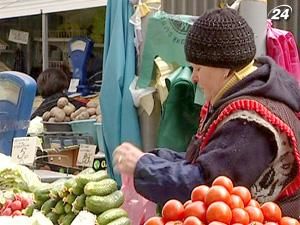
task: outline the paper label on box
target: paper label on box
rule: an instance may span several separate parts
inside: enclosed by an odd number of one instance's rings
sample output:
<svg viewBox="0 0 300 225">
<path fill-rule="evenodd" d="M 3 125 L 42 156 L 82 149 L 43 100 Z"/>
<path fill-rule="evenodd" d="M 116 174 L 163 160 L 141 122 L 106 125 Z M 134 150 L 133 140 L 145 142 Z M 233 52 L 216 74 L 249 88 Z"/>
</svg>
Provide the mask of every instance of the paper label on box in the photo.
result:
<svg viewBox="0 0 300 225">
<path fill-rule="evenodd" d="M 77 161 L 76 165 L 78 166 L 87 167 L 92 167 L 95 156 L 96 149 L 96 145 L 81 144 L 79 148 L 78 157 L 77 156 Z"/>
<path fill-rule="evenodd" d="M 21 137 L 17 138 L 14 138 L 13 142 L 12 153 L 12 160 L 17 163 L 20 164 L 33 164 L 35 160 L 37 148 L 38 146 L 37 137 Z"/>
</svg>

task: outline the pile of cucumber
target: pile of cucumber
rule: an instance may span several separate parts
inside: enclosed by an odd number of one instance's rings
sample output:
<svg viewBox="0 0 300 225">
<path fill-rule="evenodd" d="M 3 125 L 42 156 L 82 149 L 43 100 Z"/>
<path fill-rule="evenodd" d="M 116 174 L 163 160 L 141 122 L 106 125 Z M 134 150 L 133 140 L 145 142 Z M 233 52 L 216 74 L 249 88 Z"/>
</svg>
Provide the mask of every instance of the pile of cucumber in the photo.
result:
<svg viewBox="0 0 300 225">
<path fill-rule="evenodd" d="M 118 190 L 117 183 L 107 175 L 106 171 L 102 171 L 94 172 L 94 170 L 88 169 L 79 174 L 75 177 L 67 180 L 58 180 L 51 184 L 34 191 L 35 202 L 31 209 L 28 210 L 28 215 L 34 209 L 38 209 L 52 221 L 54 225 L 70 225 L 80 211 L 85 210 L 97 215 L 97 225 L 129 225 L 131 224 L 126 211 L 120 208 L 124 201 L 124 196 L 122 192 Z"/>
</svg>

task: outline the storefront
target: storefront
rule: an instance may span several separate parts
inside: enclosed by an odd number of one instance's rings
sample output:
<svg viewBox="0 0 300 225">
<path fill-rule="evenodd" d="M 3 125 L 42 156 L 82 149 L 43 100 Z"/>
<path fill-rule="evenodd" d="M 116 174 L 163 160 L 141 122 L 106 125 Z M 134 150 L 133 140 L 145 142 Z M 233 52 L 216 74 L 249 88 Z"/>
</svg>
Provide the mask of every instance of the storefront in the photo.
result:
<svg viewBox="0 0 300 225">
<path fill-rule="evenodd" d="M 94 73 L 101 70 L 102 60 L 102 55 L 104 32 L 106 0 L 90 0 L 86 1 L 82 0 L 70 1 L 71 0 L 53 1 L 49 0 L 45 1 L 15 1 L 3 0 L 0 4 L 0 71 L 13 70 L 24 72 L 36 78 L 41 71 L 49 67 L 60 68 L 69 73 L 72 69 L 69 62 L 68 55 L 68 43 L 71 38 L 75 36 L 86 36 L 90 38 L 94 41 L 93 55 L 92 60 L 99 60 L 98 67 L 93 62 L 87 72 Z"/>
</svg>

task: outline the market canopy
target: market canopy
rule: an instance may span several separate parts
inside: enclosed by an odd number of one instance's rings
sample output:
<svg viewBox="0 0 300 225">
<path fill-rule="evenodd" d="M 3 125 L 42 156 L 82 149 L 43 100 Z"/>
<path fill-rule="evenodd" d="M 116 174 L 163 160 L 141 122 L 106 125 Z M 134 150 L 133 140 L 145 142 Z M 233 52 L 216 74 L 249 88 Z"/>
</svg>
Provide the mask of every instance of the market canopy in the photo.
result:
<svg viewBox="0 0 300 225">
<path fill-rule="evenodd" d="M 104 6 L 107 4 L 107 0 L 0 0 L 0 19 L 17 17 L 34 15 L 58 12 L 65 11 L 82 9 L 96 7 Z"/>
</svg>

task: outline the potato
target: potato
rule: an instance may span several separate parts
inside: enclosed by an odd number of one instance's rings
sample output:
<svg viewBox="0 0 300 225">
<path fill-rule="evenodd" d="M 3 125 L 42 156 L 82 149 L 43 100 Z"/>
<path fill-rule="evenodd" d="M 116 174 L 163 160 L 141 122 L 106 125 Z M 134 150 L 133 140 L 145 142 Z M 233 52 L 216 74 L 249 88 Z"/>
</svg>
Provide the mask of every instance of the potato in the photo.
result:
<svg viewBox="0 0 300 225">
<path fill-rule="evenodd" d="M 86 111 L 84 111 L 80 113 L 76 118 L 76 120 L 84 120 L 89 119 L 89 113 Z"/>
<path fill-rule="evenodd" d="M 64 122 L 70 122 L 71 120 L 71 118 L 67 116 L 66 116 L 64 120 Z"/>
<path fill-rule="evenodd" d="M 76 116 L 75 112 L 74 111 L 72 114 L 71 112 L 70 118 L 71 120 L 75 120 Z"/>
<path fill-rule="evenodd" d="M 100 115 L 99 114 L 96 118 L 96 122 L 100 122 L 101 124 L 102 120 L 102 116 Z"/>
<path fill-rule="evenodd" d="M 66 105 L 66 107 L 65 105 L 63 109 L 66 115 L 68 116 L 72 115 L 70 114 L 73 113 L 75 111 L 75 107 L 71 104 L 70 103 Z"/>
<path fill-rule="evenodd" d="M 49 118 L 48 122 L 55 122 L 55 118 L 54 117 L 50 117 L 52 118 Z"/>
<path fill-rule="evenodd" d="M 101 113 L 100 107 L 99 105 L 96 109 L 96 115 L 100 115 Z"/>
<path fill-rule="evenodd" d="M 98 117 L 95 115 L 93 115 L 89 118 L 92 119 L 96 119 Z"/>
<path fill-rule="evenodd" d="M 97 108 L 98 104 L 97 102 L 93 101 L 89 101 L 86 105 L 87 108 Z"/>
<path fill-rule="evenodd" d="M 43 121 L 48 121 L 50 119 L 51 115 L 52 114 L 48 111 L 46 111 L 42 116 Z"/>
<path fill-rule="evenodd" d="M 89 114 L 91 116 L 96 114 L 96 108 L 88 108 L 87 111 Z"/>
<path fill-rule="evenodd" d="M 64 108 L 69 102 L 67 98 L 66 97 L 62 97 L 60 98 L 59 98 L 57 102 L 57 106 L 60 108 Z"/>
<path fill-rule="evenodd" d="M 59 112 L 61 109 L 57 107 L 53 107 L 50 111 L 50 113 L 51 117 L 55 117 L 56 112 Z"/>
<path fill-rule="evenodd" d="M 73 110 L 74 113 L 76 111 L 76 107 L 71 103 L 69 101 L 68 106 L 71 107 Z"/>
<path fill-rule="evenodd" d="M 79 109 L 74 112 L 75 113 L 75 117 L 76 117 L 82 112 L 87 110 L 87 108 L 85 107 L 80 107 Z"/>
<path fill-rule="evenodd" d="M 57 122 L 63 122 L 66 116 L 65 111 L 63 109 L 59 109 L 57 110 L 56 110 L 54 115 L 56 123 Z"/>
</svg>

